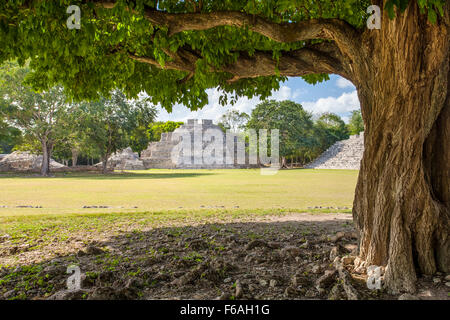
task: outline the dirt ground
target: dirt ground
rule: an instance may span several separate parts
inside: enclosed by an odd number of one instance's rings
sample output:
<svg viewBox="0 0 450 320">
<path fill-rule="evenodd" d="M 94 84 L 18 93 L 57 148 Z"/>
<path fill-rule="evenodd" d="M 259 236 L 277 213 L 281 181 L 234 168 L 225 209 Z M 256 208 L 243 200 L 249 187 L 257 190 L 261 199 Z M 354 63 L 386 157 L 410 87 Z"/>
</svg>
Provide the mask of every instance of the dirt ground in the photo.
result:
<svg viewBox="0 0 450 320">
<path fill-rule="evenodd" d="M 384 290 L 368 290 L 366 283 L 366 274 L 354 272 L 353 263 L 357 250 L 357 237 L 350 214 L 324 213 L 320 214 L 293 213 L 282 216 L 263 216 L 245 220 L 215 221 L 197 224 L 176 222 L 156 227 L 144 224 L 133 224 L 115 231 L 113 225 L 107 233 L 93 230 L 74 231 L 65 241 L 55 241 L 41 244 L 13 241 L 6 235 L 0 236 L 0 264 L 4 266 L 0 270 L 0 299 L 334 299 L 396 299 L 400 297 L 387 294 Z M 418 291 L 414 296 L 403 295 L 401 299 L 448 299 L 448 275 L 440 274 L 419 279 Z M 67 266 L 76 264 L 81 270 L 81 290 L 67 291 Z M 336 263 L 340 263 L 343 268 L 336 272 Z"/>
</svg>

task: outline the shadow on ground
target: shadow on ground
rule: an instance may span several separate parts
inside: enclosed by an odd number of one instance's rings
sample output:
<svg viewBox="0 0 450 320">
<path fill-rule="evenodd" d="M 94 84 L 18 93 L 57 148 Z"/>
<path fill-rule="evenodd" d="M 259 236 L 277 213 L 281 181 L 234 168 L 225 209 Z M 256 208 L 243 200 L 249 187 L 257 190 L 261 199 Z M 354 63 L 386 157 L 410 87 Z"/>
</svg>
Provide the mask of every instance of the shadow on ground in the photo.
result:
<svg viewBox="0 0 450 320">
<path fill-rule="evenodd" d="M 117 230 L 117 235 L 111 236 L 91 230 L 71 235 L 67 240 L 21 251 L 20 244 L 4 246 L 0 260 L 15 257 L 21 263 L 11 267 L 0 269 L 0 298 L 9 299 L 217 299 L 347 299 L 338 278 L 323 279 L 328 270 L 333 270 L 331 263 L 334 258 L 332 251 L 339 256 L 354 254 L 357 248 L 351 220 L 334 218 L 322 219 L 315 221 L 281 221 L 271 218 L 264 222 L 233 222 L 204 224 L 193 226 L 167 226 L 151 229 L 146 226 L 130 226 L 124 230 Z M 81 290 L 71 292 L 67 291 L 67 267 L 72 264 L 78 265 L 82 273 Z M 361 299 L 394 299 L 383 291 L 368 291 L 363 280 L 353 282 Z M 336 240 L 332 239 L 337 232 L 342 232 L 346 235 Z"/>
</svg>

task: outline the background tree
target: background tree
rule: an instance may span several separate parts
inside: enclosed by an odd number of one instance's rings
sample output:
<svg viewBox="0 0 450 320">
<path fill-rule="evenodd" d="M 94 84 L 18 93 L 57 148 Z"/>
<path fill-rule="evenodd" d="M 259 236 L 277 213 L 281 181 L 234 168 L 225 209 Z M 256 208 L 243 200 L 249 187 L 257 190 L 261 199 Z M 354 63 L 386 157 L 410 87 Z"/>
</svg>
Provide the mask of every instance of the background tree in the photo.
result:
<svg viewBox="0 0 450 320">
<path fill-rule="evenodd" d="M 22 132 L 18 129 L 10 125 L 10 124 L 5 116 L 3 111 L 0 110 L 0 153 L 10 153 L 16 144 L 20 143 L 22 139 Z M 0 108 L 6 107 L 0 104 Z"/>
<path fill-rule="evenodd" d="M 238 110 L 232 109 L 230 110 L 229 110 L 220 117 L 218 124 L 224 131 L 229 130 L 236 132 L 240 130 L 244 129 L 250 117 L 247 113 L 243 112 L 239 112 Z"/>
<path fill-rule="evenodd" d="M 353 110 L 352 113 L 349 124 L 347 126 L 350 135 L 354 135 L 359 134 L 359 133 L 364 131 L 364 125 L 362 117 L 361 112 L 360 110 Z"/>
<path fill-rule="evenodd" d="M 141 151 L 145 150 L 147 148 L 150 141 L 150 135 L 149 130 L 153 125 L 158 111 L 154 108 L 152 108 L 145 112 L 144 113 L 142 109 L 137 115 L 136 122 L 137 120 L 137 125 L 132 131 L 129 135 L 129 145 L 133 151 L 138 153 L 140 155 Z"/>
<path fill-rule="evenodd" d="M 316 139 L 316 146 L 320 152 L 324 151 L 336 142 L 349 138 L 348 130 L 345 123 L 338 115 L 331 113 L 324 113 L 319 117 L 315 123 L 314 139 Z"/>
<path fill-rule="evenodd" d="M 130 133 L 129 138 L 129 145 L 134 152 L 137 152 L 140 157 L 141 152 L 147 148 L 150 140 L 149 138 L 148 127 L 147 125 L 139 125 Z"/>
<path fill-rule="evenodd" d="M 147 99 L 132 100 L 128 100 L 122 92 L 116 90 L 112 92 L 109 98 L 102 97 L 96 101 L 80 103 L 75 114 L 78 120 L 79 129 L 85 133 L 88 141 L 97 147 L 102 163 L 103 174 L 107 172 L 107 163 L 110 156 L 114 153 L 128 146 L 131 134 L 133 134 L 139 126 L 147 124 L 153 121 L 157 113 L 155 108 L 151 105 Z"/>
<path fill-rule="evenodd" d="M 162 132 L 172 132 L 176 129 L 183 125 L 183 122 L 165 121 L 167 122 L 156 122 L 150 125 L 148 131 L 149 141 L 160 141 Z"/>
<path fill-rule="evenodd" d="M 70 162 L 72 166 L 76 166 L 78 162 L 78 157 L 84 150 L 88 143 L 86 134 L 83 130 L 83 126 L 80 126 L 78 117 L 79 115 L 77 111 L 77 104 L 68 107 L 65 113 L 61 117 L 61 132 L 65 132 L 60 139 L 58 144 L 55 145 L 53 153 L 55 159 L 60 162 L 64 163 L 66 166 Z"/>
<path fill-rule="evenodd" d="M 320 115 L 315 124 L 320 127 L 325 129 L 330 135 L 334 137 L 335 141 L 339 141 L 341 140 L 348 139 L 349 135 L 345 122 L 336 114 L 327 112 Z"/>
<path fill-rule="evenodd" d="M 7 124 L 8 123 L 2 123 L 0 119 L 0 153 L 8 153 L 12 152 L 13 148 L 17 145 L 21 143 L 23 138 L 22 133 L 20 130 Z"/>
<path fill-rule="evenodd" d="M 48 88 L 61 82 L 75 98 L 88 98 L 108 93 L 115 88 L 123 89 L 130 98 L 145 90 L 152 102 L 169 110 L 178 103 L 196 110 L 207 103 L 206 88 L 219 88 L 221 104 L 234 103 L 239 96 L 267 98 L 285 77 L 302 77 L 311 83 L 328 79 L 327 74 L 337 74 L 354 83 L 357 89 L 365 126 L 364 138 L 365 148 L 353 208 L 355 220 L 360 232 L 360 261 L 373 265 L 386 265 L 386 284 L 392 292 L 415 291 L 416 273 L 450 272 L 450 131 L 449 62 L 450 4 L 447 0 L 390 0 L 292 1 L 288 0 L 244 1 L 201 0 L 202 5 L 193 6 L 191 1 L 160 0 L 156 1 L 75 1 L 82 9 L 81 30 L 67 30 L 65 11 L 73 0 L 1 1 L 0 60 L 16 58 L 22 62 L 31 57 L 35 72 L 33 77 L 36 87 Z M 368 29 L 366 10 L 370 4 L 380 5 L 382 12 L 381 29 Z"/>
<path fill-rule="evenodd" d="M 54 87 L 40 93 L 35 93 L 25 82 L 25 78 L 29 72 L 28 67 L 20 67 L 14 62 L 8 62 L 0 66 L 0 111 L 14 126 L 22 131 L 28 138 L 35 139 L 40 142 L 40 150 L 43 156 L 41 171 L 41 176 L 48 176 L 50 172 L 50 160 L 53 148 L 58 138 L 62 137 L 61 126 L 61 118 L 67 108 L 66 100 L 62 87 Z"/>
<path fill-rule="evenodd" d="M 269 130 L 278 129 L 280 134 L 279 141 L 279 149 L 281 160 L 281 167 L 286 167 L 286 157 L 294 155 L 300 148 L 309 146 L 312 142 L 312 136 L 313 126 L 312 115 L 304 110 L 302 106 L 292 101 L 283 101 L 279 102 L 274 100 L 265 101 L 257 105 L 253 110 L 247 124 L 247 128 L 258 130 L 263 129 Z M 269 143 L 270 145 L 270 134 L 268 134 Z"/>
</svg>

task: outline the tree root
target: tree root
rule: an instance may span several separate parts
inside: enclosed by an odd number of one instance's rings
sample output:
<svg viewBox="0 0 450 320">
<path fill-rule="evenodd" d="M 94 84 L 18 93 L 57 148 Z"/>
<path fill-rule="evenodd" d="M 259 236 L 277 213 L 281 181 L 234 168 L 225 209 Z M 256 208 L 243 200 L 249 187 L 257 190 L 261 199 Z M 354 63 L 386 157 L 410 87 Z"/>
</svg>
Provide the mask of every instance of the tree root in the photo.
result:
<svg viewBox="0 0 450 320">
<path fill-rule="evenodd" d="M 348 301 L 349 300 L 357 300 L 359 299 L 359 295 L 357 291 L 353 286 L 351 282 L 352 277 L 351 276 L 349 272 L 345 269 L 344 264 L 339 257 L 336 257 L 333 263 L 334 267 L 337 271 L 343 288 L 347 296 Z"/>
</svg>

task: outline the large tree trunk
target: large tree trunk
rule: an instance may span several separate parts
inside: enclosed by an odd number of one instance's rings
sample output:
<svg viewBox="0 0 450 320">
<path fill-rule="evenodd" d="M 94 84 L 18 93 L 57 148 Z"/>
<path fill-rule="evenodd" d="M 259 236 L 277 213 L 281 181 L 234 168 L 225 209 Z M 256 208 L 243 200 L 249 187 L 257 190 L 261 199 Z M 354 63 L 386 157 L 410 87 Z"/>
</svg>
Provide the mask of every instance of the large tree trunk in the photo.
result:
<svg viewBox="0 0 450 320">
<path fill-rule="evenodd" d="M 450 272 L 449 222 L 450 218 L 450 115 L 449 84 L 449 21 L 447 12 L 443 22 L 433 25 L 428 22 L 426 15 L 421 15 L 415 1 L 406 11 L 393 20 L 384 15 L 381 30 L 371 30 L 369 42 L 373 46 L 365 62 L 361 64 L 360 77 L 356 80 L 365 126 L 364 140 L 365 149 L 356 190 L 353 213 L 356 224 L 360 231 L 360 256 L 367 265 L 386 266 L 385 283 L 392 293 L 414 292 L 417 274 L 433 274 L 438 270 Z"/>
</svg>

